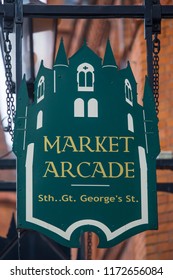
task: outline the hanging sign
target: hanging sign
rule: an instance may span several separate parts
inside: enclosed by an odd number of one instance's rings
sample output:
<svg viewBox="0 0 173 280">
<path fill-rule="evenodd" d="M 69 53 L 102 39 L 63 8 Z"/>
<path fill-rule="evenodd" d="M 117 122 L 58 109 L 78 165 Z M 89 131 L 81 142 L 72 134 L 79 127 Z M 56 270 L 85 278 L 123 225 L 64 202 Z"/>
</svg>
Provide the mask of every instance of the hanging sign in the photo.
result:
<svg viewBox="0 0 173 280">
<path fill-rule="evenodd" d="M 147 77 L 145 82 L 143 106 L 137 102 L 137 85 L 129 63 L 125 69 L 118 70 L 109 41 L 108 41 L 103 61 L 85 43 L 68 61 L 64 48 L 63 41 L 61 41 L 53 69 L 47 69 L 42 62 L 35 82 L 34 101 L 29 100 L 25 78 L 23 79 L 17 99 L 17 109 L 15 125 L 14 145 L 13 149 L 17 157 L 18 228 L 26 228 L 38 231 L 52 238 L 65 246 L 78 247 L 80 242 L 80 235 L 86 231 L 95 232 L 99 238 L 99 247 L 110 247 L 133 235 L 145 230 L 157 228 L 156 175 L 156 158 L 159 152 L 159 145 L 157 120 L 153 96 Z"/>
</svg>

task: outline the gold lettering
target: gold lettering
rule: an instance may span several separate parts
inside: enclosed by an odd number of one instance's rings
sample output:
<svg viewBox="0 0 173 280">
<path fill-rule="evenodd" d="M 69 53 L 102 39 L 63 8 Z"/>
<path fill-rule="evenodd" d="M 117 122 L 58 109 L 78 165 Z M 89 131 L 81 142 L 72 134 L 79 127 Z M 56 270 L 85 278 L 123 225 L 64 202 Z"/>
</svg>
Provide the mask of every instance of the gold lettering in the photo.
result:
<svg viewBox="0 0 173 280">
<path fill-rule="evenodd" d="M 130 139 L 134 140 L 134 137 L 125 137 L 121 136 L 123 137 L 119 137 L 119 139 L 124 139 L 125 141 L 125 148 L 123 152 L 129 152 L 129 141 Z"/>
<path fill-rule="evenodd" d="M 130 165 L 134 166 L 134 162 L 125 162 L 125 178 L 134 178 L 135 177 L 133 173 L 133 175 L 129 175 L 129 171 L 130 172 L 134 173 L 134 167 L 133 169 L 129 169 L 129 165 Z"/>
<path fill-rule="evenodd" d="M 109 138 L 110 148 L 109 152 L 119 152 L 119 149 L 118 148 L 114 150 L 113 149 L 114 146 L 118 147 L 118 143 L 113 143 L 113 140 L 116 139 L 117 141 L 118 137 L 112 136 L 110 137 Z"/>
<path fill-rule="evenodd" d="M 81 169 L 80 169 L 82 165 L 85 165 L 83 164 L 90 166 L 90 163 L 88 162 L 81 162 L 77 167 L 77 172 L 79 176 L 83 178 L 88 178 L 92 176 L 88 175 L 87 176 L 82 174 L 81 171 Z"/>
<path fill-rule="evenodd" d="M 70 136 L 65 136 L 63 137 L 68 139 L 66 141 L 64 147 L 62 151 L 65 152 L 67 146 L 68 147 L 73 149 L 73 152 L 78 152 L 78 150 L 77 150 L 74 142 L 72 137 Z"/>
<path fill-rule="evenodd" d="M 123 167 L 120 163 L 116 162 L 109 162 L 109 178 L 117 178 L 121 176 L 122 176 L 124 169 L 123 171 Z M 119 169 L 116 175 L 114 174 L 113 176 L 113 166 L 116 167 L 114 166 L 118 166 Z"/>
<path fill-rule="evenodd" d="M 43 177 L 47 177 L 47 173 L 49 172 L 54 174 L 54 177 L 59 177 L 58 173 L 54 164 L 52 161 L 46 161 L 45 164 L 48 164 L 46 171 Z"/>
<path fill-rule="evenodd" d="M 61 162 L 61 164 L 62 176 L 60 177 L 65 178 L 68 176 L 65 176 L 66 171 L 71 177 L 75 178 L 77 176 L 75 175 L 70 171 L 72 168 L 72 164 L 69 162 Z M 67 167 L 65 170 L 65 165 L 67 165 Z"/>
<path fill-rule="evenodd" d="M 106 178 L 107 178 L 107 176 L 105 172 L 101 162 L 94 162 L 92 163 L 97 165 L 96 166 L 93 173 L 91 177 L 94 178 L 95 178 L 95 174 L 98 173 L 102 174 L 103 176 L 101 177 Z"/>
<path fill-rule="evenodd" d="M 79 136 L 80 144 L 80 148 L 79 152 L 85 152 L 84 147 L 85 147 L 89 150 L 87 151 L 93 152 L 95 151 L 91 149 L 89 145 L 91 141 L 89 137 L 85 136 Z M 87 140 L 86 144 L 85 142 L 84 144 L 84 140 Z"/>
<path fill-rule="evenodd" d="M 103 136 L 103 139 L 101 143 L 100 140 L 100 136 L 98 136 L 94 137 L 96 138 L 96 151 L 94 152 L 107 152 L 107 151 L 103 146 L 103 144 L 105 140 L 107 137 L 108 136 Z M 101 151 L 100 149 L 101 147 Z"/>
<path fill-rule="evenodd" d="M 48 152 L 48 145 L 51 150 L 56 144 L 57 153 L 59 153 L 57 154 L 61 153 L 60 148 L 60 136 L 56 136 L 56 140 L 53 144 L 49 143 L 51 142 L 49 141 L 47 136 L 44 136 L 44 152 Z"/>
</svg>

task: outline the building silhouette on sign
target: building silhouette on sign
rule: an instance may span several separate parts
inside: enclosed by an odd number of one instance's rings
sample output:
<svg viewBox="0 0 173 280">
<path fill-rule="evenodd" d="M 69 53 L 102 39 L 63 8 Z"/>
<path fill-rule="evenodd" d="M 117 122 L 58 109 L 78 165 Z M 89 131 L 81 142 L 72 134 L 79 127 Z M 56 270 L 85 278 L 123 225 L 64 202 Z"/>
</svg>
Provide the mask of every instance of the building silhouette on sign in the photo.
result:
<svg viewBox="0 0 173 280">
<path fill-rule="evenodd" d="M 143 107 L 137 102 L 137 86 L 129 61 L 126 68 L 119 70 L 108 40 L 103 60 L 92 51 L 85 42 L 81 48 L 68 60 L 62 39 L 61 41 L 53 69 L 46 68 L 42 61 L 35 81 L 34 98 L 33 103 L 29 100 L 25 78 L 24 78 L 18 95 L 14 142 L 14 151 L 20 160 L 18 170 L 25 177 L 19 179 L 19 187 L 25 184 L 25 189 L 19 191 L 18 205 L 22 207 L 23 203 L 21 196 L 26 198 L 26 207 L 24 213 L 19 213 L 18 220 L 19 226 L 39 230 L 66 246 L 77 246 L 80 234 L 80 226 L 89 231 L 94 231 L 100 236 L 100 246 L 112 246 L 132 235 L 144 230 L 157 228 L 156 193 L 155 163 L 159 150 L 158 130 L 154 99 L 147 78 L 145 82 Z M 49 192 L 55 196 L 63 193 L 76 195 L 75 187 L 80 187 L 77 194 L 80 198 L 83 194 L 91 195 L 90 186 L 96 195 L 108 196 L 105 187 L 109 187 L 109 196 L 117 194 L 125 197 L 128 202 L 126 195 L 134 196 L 134 192 L 139 198 L 138 203 L 129 205 L 124 199 L 122 214 L 115 217 L 110 214 L 120 212 L 118 204 L 114 204 L 114 210 L 111 205 L 91 204 L 89 212 L 86 208 L 86 203 L 81 204 L 81 210 L 77 216 L 75 203 L 68 205 L 68 212 L 65 204 L 46 204 L 46 215 L 44 215 L 45 209 L 35 198 L 41 194 L 43 189 L 47 189 L 47 183 L 49 187 Z M 56 219 L 51 212 L 64 213 Z M 47 137 L 50 150 L 45 147 L 45 137 Z M 73 231 L 68 233 L 72 225 Z M 68 140 L 62 144 L 64 138 Z M 100 186 L 96 192 L 96 186 Z"/>
</svg>

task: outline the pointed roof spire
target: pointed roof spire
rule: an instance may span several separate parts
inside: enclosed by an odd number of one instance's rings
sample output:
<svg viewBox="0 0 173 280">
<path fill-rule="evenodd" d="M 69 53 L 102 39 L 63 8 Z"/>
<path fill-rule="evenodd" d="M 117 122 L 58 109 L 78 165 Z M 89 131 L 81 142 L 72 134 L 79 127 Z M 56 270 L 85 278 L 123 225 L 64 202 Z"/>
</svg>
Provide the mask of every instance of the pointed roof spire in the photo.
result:
<svg viewBox="0 0 173 280">
<path fill-rule="evenodd" d="M 103 67 L 107 67 L 111 66 L 109 67 L 114 67 L 118 69 L 114 56 L 110 43 L 110 42 L 108 39 L 107 42 L 105 54 L 103 61 Z"/>
<path fill-rule="evenodd" d="M 54 67 L 59 66 L 68 66 L 68 63 L 66 54 L 64 46 L 63 40 L 62 37 L 60 43 L 56 58 L 54 63 Z"/>
</svg>

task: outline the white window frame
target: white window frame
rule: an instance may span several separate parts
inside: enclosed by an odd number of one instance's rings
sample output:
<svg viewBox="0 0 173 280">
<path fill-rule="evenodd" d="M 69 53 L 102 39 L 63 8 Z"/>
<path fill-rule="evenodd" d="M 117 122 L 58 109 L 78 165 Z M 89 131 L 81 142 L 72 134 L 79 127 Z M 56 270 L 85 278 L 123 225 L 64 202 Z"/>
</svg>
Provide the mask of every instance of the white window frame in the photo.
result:
<svg viewBox="0 0 173 280">
<path fill-rule="evenodd" d="M 38 113 L 37 118 L 37 125 L 36 129 L 39 129 L 43 127 L 43 112 L 41 109 Z"/>
<path fill-rule="evenodd" d="M 134 124 L 132 115 L 130 113 L 127 115 L 128 125 L 128 130 L 134 133 Z"/>
<path fill-rule="evenodd" d="M 92 93 L 94 90 L 94 84 L 95 80 L 94 73 L 94 69 L 92 65 L 88 63 L 83 63 L 79 65 L 77 69 L 77 77 L 78 91 L 82 91 L 87 92 L 91 91 Z M 91 73 L 92 77 L 92 86 L 87 86 L 87 73 Z M 85 77 L 84 86 L 80 86 L 80 73 L 84 72 L 82 73 L 84 73 L 84 79 Z"/>
<path fill-rule="evenodd" d="M 84 117 L 84 100 L 80 98 L 77 98 L 74 102 L 74 117 Z"/>
<path fill-rule="evenodd" d="M 93 117 L 98 118 L 98 101 L 96 99 L 92 98 L 88 101 L 88 117 Z"/>
<path fill-rule="evenodd" d="M 37 96 L 37 103 L 38 103 L 42 100 L 44 99 L 45 89 L 45 77 L 43 76 L 41 76 L 39 82 L 38 81 Z"/>
<path fill-rule="evenodd" d="M 132 107 L 133 105 L 133 99 L 132 88 L 130 83 L 128 79 L 125 79 L 125 96 L 126 102 L 130 104 Z"/>
</svg>

